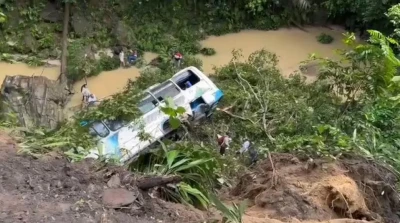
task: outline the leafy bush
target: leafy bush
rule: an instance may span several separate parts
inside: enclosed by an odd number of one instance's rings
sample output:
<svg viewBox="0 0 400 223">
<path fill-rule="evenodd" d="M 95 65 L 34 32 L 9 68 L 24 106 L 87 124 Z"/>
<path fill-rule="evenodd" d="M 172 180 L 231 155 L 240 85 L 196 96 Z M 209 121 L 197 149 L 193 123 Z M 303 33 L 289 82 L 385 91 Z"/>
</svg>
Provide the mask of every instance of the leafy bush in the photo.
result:
<svg viewBox="0 0 400 223">
<path fill-rule="evenodd" d="M 216 208 L 222 213 L 223 217 L 223 218 L 222 222 L 227 223 L 241 223 L 243 222 L 242 218 L 245 212 L 246 207 L 247 205 L 247 201 L 244 201 L 238 205 L 234 203 L 232 207 L 229 207 L 222 203 L 214 194 L 210 194 L 210 197 Z"/>
<path fill-rule="evenodd" d="M 98 61 L 97 62 L 100 70 L 103 71 L 109 71 L 114 70 L 120 67 L 120 63 L 119 58 L 113 57 L 109 57 L 108 55 L 100 54 L 100 57 Z"/>
<path fill-rule="evenodd" d="M 202 48 L 200 51 L 200 53 L 206 56 L 211 56 L 216 54 L 216 53 L 215 49 L 211 48 Z"/>
<path fill-rule="evenodd" d="M 317 41 L 323 44 L 328 44 L 332 43 L 334 39 L 333 38 L 331 35 L 325 33 L 321 33 L 321 34 L 317 36 Z"/>
<path fill-rule="evenodd" d="M 137 171 L 148 174 L 155 175 L 176 175 L 181 176 L 183 180 L 181 184 L 178 184 L 176 188 L 162 188 L 162 192 L 169 200 L 207 207 L 209 203 L 208 197 L 208 191 L 218 184 L 218 179 L 220 176 L 222 163 L 216 151 L 199 145 L 188 143 L 180 143 L 176 144 L 171 144 L 167 146 L 162 146 L 163 149 L 154 151 L 139 157 L 139 159 L 130 164 L 133 171 Z"/>
</svg>

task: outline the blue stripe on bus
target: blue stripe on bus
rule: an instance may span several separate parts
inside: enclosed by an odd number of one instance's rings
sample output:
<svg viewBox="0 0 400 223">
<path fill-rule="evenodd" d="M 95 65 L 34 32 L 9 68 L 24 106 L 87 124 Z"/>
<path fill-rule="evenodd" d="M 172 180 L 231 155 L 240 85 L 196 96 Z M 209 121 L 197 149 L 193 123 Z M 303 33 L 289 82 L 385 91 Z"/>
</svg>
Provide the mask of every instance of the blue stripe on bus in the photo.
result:
<svg viewBox="0 0 400 223">
<path fill-rule="evenodd" d="M 118 138 L 119 134 L 118 133 L 120 132 L 116 132 L 115 134 L 106 139 L 106 154 L 109 155 L 118 155 L 116 156 L 121 157 L 122 155 L 119 146 L 119 142 Z"/>
<path fill-rule="evenodd" d="M 215 100 L 217 101 L 221 100 L 221 99 L 224 95 L 222 91 L 221 90 L 217 90 L 215 94 Z"/>
</svg>

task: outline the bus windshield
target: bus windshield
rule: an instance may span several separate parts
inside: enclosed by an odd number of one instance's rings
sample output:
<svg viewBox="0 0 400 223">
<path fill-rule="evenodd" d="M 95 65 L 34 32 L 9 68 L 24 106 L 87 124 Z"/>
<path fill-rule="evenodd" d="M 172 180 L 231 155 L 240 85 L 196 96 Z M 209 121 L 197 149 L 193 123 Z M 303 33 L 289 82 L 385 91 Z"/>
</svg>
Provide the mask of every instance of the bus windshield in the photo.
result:
<svg viewBox="0 0 400 223">
<path fill-rule="evenodd" d="M 93 135 L 95 133 L 99 136 L 104 138 L 104 137 L 108 136 L 110 132 L 105 125 L 101 122 L 93 122 L 91 126 L 89 131 L 91 132 L 89 133 Z"/>
</svg>

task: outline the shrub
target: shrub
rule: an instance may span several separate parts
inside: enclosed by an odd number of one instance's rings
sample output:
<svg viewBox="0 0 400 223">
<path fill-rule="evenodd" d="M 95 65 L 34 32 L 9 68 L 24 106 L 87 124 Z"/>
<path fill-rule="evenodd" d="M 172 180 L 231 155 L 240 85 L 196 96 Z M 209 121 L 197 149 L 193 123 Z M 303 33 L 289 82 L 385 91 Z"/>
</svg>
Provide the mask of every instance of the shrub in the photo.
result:
<svg viewBox="0 0 400 223">
<path fill-rule="evenodd" d="M 214 48 L 202 48 L 200 51 L 200 53 L 206 56 L 211 56 L 216 54 L 216 52 Z"/>
<path fill-rule="evenodd" d="M 334 39 L 333 38 L 331 35 L 325 33 L 321 33 L 321 34 L 317 36 L 317 41 L 323 44 L 328 44 L 332 43 Z"/>
</svg>

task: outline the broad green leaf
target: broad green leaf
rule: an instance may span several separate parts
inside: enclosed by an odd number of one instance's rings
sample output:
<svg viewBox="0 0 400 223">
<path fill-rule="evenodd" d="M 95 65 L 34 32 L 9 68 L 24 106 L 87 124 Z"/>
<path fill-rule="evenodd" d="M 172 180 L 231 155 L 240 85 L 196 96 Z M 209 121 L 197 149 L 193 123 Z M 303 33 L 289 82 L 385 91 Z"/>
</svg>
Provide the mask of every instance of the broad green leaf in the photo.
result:
<svg viewBox="0 0 400 223">
<path fill-rule="evenodd" d="M 395 76 L 390 80 L 393 82 L 399 82 L 400 80 L 400 76 Z"/>
<path fill-rule="evenodd" d="M 42 146 L 45 148 L 49 148 L 60 147 L 65 146 L 69 144 L 69 142 L 55 142 L 53 143 L 48 144 Z"/>
<path fill-rule="evenodd" d="M 166 102 L 166 106 L 173 109 L 175 108 L 175 105 L 173 99 L 170 97 L 169 97 L 164 101 Z"/>
<path fill-rule="evenodd" d="M 174 117 L 170 117 L 169 121 L 172 128 L 175 129 L 179 128 L 180 124 L 181 124 L 179 119 L 178 119 Z"/>
<path fill-rule="evenodd" d="M 179 152 L 180 151 L 174 150 L 167 152 L 167 156 L 166 154 L 167 159 L 168 167 L 171 168 L 172 164 L 175 160 L 176 157 L 178 156 Z"/>
<path fill-rule="evenodd" d="M 191 159 L 182 159 L 173 164 L 170 168 L 173 169 L 179 166 L 184 164 L 185 163 Z"/>
<path fill-rule="evenodd" d="M 179 107 L 176 109 L 176 113 L 180 114 L 184 114 L 186 112 L 185 108 L 184 108 L 180 106 L 181 107 Z"/>
<path fill-rule="evenodd" d="M 182 166 L 176 170 L 177 172 L 188 169 L 195 166 L 205 163 L 211 160 L 209 159 L 198 159 L 200 160 L 196 160 L 191 162 L 184 166 Z"/>
</svg>

